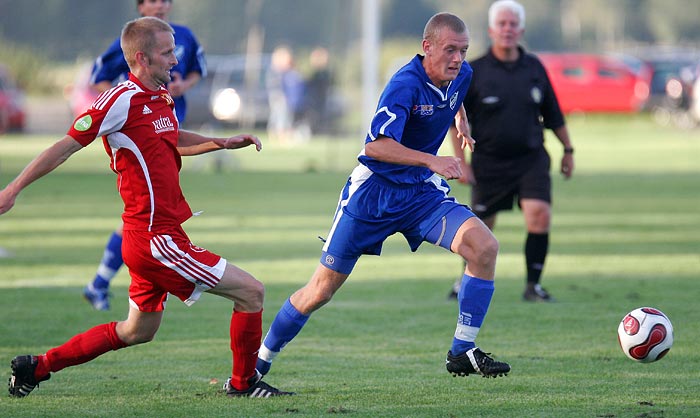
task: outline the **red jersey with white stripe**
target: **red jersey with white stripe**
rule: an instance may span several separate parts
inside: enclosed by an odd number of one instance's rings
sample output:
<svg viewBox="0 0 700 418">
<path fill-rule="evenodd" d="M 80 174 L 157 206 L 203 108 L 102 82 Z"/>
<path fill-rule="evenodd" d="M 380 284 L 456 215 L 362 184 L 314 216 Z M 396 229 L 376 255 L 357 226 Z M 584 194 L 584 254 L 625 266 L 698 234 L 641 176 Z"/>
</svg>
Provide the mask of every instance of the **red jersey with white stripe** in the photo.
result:
<svg viewBox="0 0 700 418">
<path fill-rule="evenodd" d="M 164 87 L 156 91 L 149 90 L 131 73 L 128 80 L 102 93 L 87 111 L 76 119 L 68 134 L 85 147 L 98 137 L 102 137 L 105 149 L 111 159 L 111 168 L 118 175 L 117 186 L 124 203 L 123 221 L 125 230 L 163 232 L 178 226 L 192 216 L 192 212 L 182 193 L 179 183 L 179 171 L 181 167 L 181 159 L 177 149 L 179 123 L 173 111 L 173 99 Z"/>
</svg>

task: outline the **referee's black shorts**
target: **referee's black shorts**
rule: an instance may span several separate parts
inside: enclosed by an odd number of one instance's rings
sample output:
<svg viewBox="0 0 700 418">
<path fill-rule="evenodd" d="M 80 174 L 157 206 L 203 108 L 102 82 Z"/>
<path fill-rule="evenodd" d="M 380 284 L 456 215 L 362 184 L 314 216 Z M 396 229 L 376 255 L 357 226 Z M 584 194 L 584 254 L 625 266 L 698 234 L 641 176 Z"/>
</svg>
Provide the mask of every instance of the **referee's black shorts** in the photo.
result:
<svg viewBox="0 0 700 418">
<path fill-rule="evenodd" d="M 541 149 L 525 155 L 512 158 L 506 158 L 473 154 L 472 159 L 472 166 L 477 184 L 472 187 L 472 210 L 481 219 L 487 218 L 501 210 L 512 210 L 514 202 L 523 199 L 536 199 L 551 202 L 551 195 L 550 158 L 545 149 Z"/>
</svg>

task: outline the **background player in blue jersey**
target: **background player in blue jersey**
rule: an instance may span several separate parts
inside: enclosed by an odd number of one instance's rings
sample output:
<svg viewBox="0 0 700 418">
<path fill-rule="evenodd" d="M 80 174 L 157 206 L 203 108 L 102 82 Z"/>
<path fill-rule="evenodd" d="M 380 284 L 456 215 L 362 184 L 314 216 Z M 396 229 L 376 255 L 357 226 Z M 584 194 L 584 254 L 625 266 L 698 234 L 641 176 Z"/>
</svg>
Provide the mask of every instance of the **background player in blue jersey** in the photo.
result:
<svg viewBox="0 0 700 418">
<path fill-rule="evenodd" d="M 489 10 L 489 36 L 492 44 L 486 54 L 471 62 L 475 74 L 464 103 L 474 136 L 479 143 L 471 157 L 471 164 L 467 164 L 464 154 L 459 148 L 459 140 L 453 136 L 455 150 L 464 161 L 462 183 L 472 185 L 472 210 L 491 230 L 495 226 L 497 211 L 511 210 L 516 199 L 524 217 L 527 232 L 524 249 L 527 276 L 522 300 L 533 302 L 551 302 L 554 298 L 539 284 L 548 251 L 551 214 L 551 193 L 550 158 L 544 146 L 544 128 L 551 129 L 564 148 L 560 169 L 564 178 L 570 178 L 574 169 L 573 148 L 566 125 L 555 94 L 544 67 L 536 56 L 526 52 L 520 44 L 525 29 L 525 12 L 523 6 L 512 0 L 501 0 L 493 3 Z M 456 297 L 463 279 L 459 275 L 449 296 Z"/>
<path fill-rule="evenodd" d="M 186 118 L 186 102 L 184 93 L 198 83 L 200 79 L 206 75 L 206 68 L 204 52 L 191 30 L 185 26 L 169 23 L 175 31 L 176 55 L 178 59 L 178 63 L 171 71 L 172 80 L 167 85 L 168 90 L 175 101 L 176 115 L 181 125 L 185 126 Z M 107 90 L 117 83 L 128 79 L 128 73 L 129 69 L 122 53 L 119 37 L 110 46 L 96 61 L 93 67 L 90 82 L 100 92 Z M 137 0 L 137 8 L 141 16 L 152 16 L 167 21 L 172 5 L 172 0 Z"/>
<path fill-rule="evenodd" d="M 171 81 L 167 84 L 167 88 L 175 102 L 175 112 L 180 124 L 185 126 L 186 110 L 186 103 L 184 93 L 195 85 L 202 77 L 206 76 L 206 66 L 203 49 L 199 44 L 191 30 L 184 26 L 170 23 L 174 30 L 175 46 L 175 54 L 179 63 L 171 70 Z M 121 251 L 122 237 L 122 226 L 120 225 L 112 234 L 107 242 L 103 256 L 93 281 L 85 287 L 83 294 L 86 299 L 96 310 L 109 310 L 109 288 L 111 279 L 115 276 L 123 264 Z M 96 61 L 93 67 L 90 81 L 94 88 L 100 92 L 107 90 L 116 84 L 128 79 L 129 68 L 122 52 L 119 37 L 110 46 Z M 167 22 L 173 0 L 137 0 L 137 9 L 141 16 L 157 17 Z M 180 149 L 182 155 L 189 155 L 187 150 Z"/>
<path fill-rule="evenodd" d="M 356 167 L 342 190 L 337 210 L 317 268 L 308 283 L 289 298 L 276 316 L 259 351 L 257 367 L 262 374 L 268 373 L 272 361 L 282 348 L 298 334 L 312 313 L 327 303 L 346 280 L 361 254 L 379 255 L 384 241 L 390 235 L 401 232 L 414 252 L 423 241 L 451 250 L 468 261 L 460 295 L 457 327 L 446 361 L 447 370 L 456 375 L 480 374 L 490 378 L 510 372 L 509 364 L 496 361 L 478 348 L 474 342 L 488 309 L 494 289 L 494 279 L 498 242 L 490 231 L 470 210 L 447 195 L 450 189 L 445 179 L 456 179 L 462 175 L 459 157 L 436 155 L 452 123 L 456 123 L 463 147 L 472 147 L 474 142 L 469 133 L 465 110 L 462 104 L 472 76 L 472 70 L 464 60 L 469 44 L 469 34 L 464 22 L 454 14 L 438 13 L 429 20 L 424 31 L 422 44 L 423 56 L 417 55 L 393 76 L 381 96 Z"/>
</svg>

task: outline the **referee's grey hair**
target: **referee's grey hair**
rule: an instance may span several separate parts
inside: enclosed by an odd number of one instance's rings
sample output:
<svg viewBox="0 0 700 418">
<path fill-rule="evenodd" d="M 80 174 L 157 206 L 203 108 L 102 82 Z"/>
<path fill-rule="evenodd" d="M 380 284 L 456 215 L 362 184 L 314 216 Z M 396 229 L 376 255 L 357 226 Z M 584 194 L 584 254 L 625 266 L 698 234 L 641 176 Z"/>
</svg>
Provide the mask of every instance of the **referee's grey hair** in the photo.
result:
<svg viewBox="0 0 700 418">
<path fill-rule="evenodd" d="M 441 29 L 446 27 L 455 33 L 461 34 L 464 33 L 468 33 L 466 25 L 459 17 L 453 14 L 442 12 L 444 13 L 438 13 L 432 16 L 427 23 L 424 29 L 423 38 L 430 41 L 435 41 Z"/>
<path fill-rule="evenodd" d="M 519 24 L 518 29 L 525 29 L 525 12 L 524 8 L 521 4 L 514 0 L 498 0 L 491 5 L 488 12 L 489 27 L 495 30 L 496 26 L 496 20 L 498 15 L 501 11 L 506 10 L 510 11 L 516 15 L 519 20 Z"/>
</svg>

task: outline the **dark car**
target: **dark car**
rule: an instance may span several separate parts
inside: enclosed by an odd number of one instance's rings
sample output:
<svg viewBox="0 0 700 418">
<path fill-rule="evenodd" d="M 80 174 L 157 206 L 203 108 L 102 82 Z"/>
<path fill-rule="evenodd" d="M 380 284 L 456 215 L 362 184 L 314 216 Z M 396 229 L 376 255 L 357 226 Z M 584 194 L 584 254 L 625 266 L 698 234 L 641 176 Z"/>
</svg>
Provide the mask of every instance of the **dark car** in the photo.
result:
<svg viewBox="0 0 700 418">
<path fill-rule="evenodd" d="M 208 75 L 186 93 L 188 105 L 186 127 L 197 129 L 203 126 L 218 127 L 235 127 L 250 128 L 255 127 L 262 128 L 266 126 L 270 115 L 269 97 L 266 79 L 271 65 L 271 54 L 250 55 L 234 54 L 232 55 L 206 55 Z M 336 132 L 339 128 L 339 122 L 347 107 L 345 100 L 337 90 L 331 87 L 326 106 L 324 124 L 326 133 Z"/>
<path fill-rule="evenodd" d="M 265 84 L 266 73 L 270 63 L 270 54 L 248 56 L 244 55 L 207 55 L 207 76 L 186 93 L 188 107 L 186 125 L 194 127 L 231 125 L 245 127 L 264 126 L 267 122 L 269 113 L 268 96 Z"/>
<path fill-rule="evenodd" d="M 183 126 L 197 128 L 204 126 L 218 127 L 223 125 L 258 126 L 264 125 L 267 121 L 269 110 L 267 94 L 265 87 L 265 72 L 269 65 L 270 59 L 269 55 L 256 56 L 247 60 L 244 55 L 207 55 L 207 76 L 185 93 L 187 104 L 187 118 Z M 98 92 L 89 85 L 92 63 L 87 63 L 79 68 L 73 83 L 64 89 L 64 96 L 68 102 L 73 116 L 77 116 L 84 112 L 97 97 Z"/>
<path fill-rule="evenodd" d="M 698 101 L 700 94 L 698 80 L 700 80 L 700 61 L 691 65 L 684 67 L 679 70 L 677 75 L 670 75 L 665 84 L 664 96 L 654 103 L 654 106 L 650 108 L 655 120 L 662 125 L 667 125 L 671 122 L 679 127 L 688 129 L 696 127 L 700 121 L 700 106 Z"/>
<path fill-rule="evenodd" d="M 23 131 L 25 127 L 24 95 L 16 86 L 8 71 L 4 66 L 0 65 L 0 134 L 9 131 Z"/>
<path fill-rule="evenodd" d="M 649 68 L 651 72 L 650 87 L 649 97 L 643 107 L 644 110 L 652 110 L 657 107 L 661 106 L 665 106 L 664 102 L 668 93 L 668 83 L 673 80 L 682 80 L 686 78 L 683 73 L 689 68 L 695 67 L 700 60 L 700 51 L 692 48 L 653 46 L 654 47 L 639 48 L 619 56 L 633 69 L 645 66 Z"/>
<path fill-rule="evenodd" d="M 207 55 L 207 76 L 185 93 L 187 104 L 187 118 L 182 127 L 199 128 L 205 126 L 218 127 L 223 125 L 258 126 L 264 125 L 267 121 L 269 110 L 267 94 L 264 84 L 264 74 L 269 65 L 269 55 L 262 55 L 249 60 L 243 55 Z M 73 117 L 83 113 L 97 97 L 98 93 L 89 85 L 92 63 L 81 66 L 73 83 L 64 89 L 64 95 L 69 104 Z"/>
</svg>

